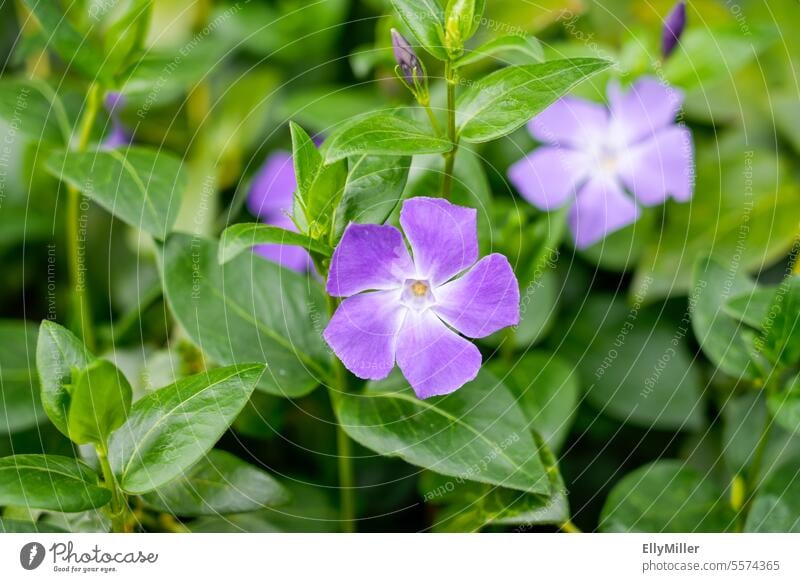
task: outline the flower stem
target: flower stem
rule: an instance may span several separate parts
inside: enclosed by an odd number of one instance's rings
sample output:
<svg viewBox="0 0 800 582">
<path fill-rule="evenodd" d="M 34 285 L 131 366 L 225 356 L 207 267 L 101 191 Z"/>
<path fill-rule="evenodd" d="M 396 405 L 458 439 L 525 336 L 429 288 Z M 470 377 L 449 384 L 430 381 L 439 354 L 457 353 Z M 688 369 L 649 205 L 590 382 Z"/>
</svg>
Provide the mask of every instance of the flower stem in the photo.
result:
<svg viewBox="0 0 800 582">
<path fill-rule="evenodd" d="M 452 191 L 454 164 L 458 146 L 458 141 L 456 133 L 456 119 L 455 98 L 456 78 L 455 71 L 450 62 L 445 62 L 445 78 L 447 85 L 447 136 L 451 143 L 451 150 L 444 154 L 445 164 L 442 188 L 442 194 L 443 198 L 448 199 L 451 197 Z"/>
<path fill-rule="evenodd" d="M 432 110 L 428 102 L 422 104 L 427 114 L 430 121 L 432 127 L 436 135 L 439 136 L 442 134 L 441 127 Z"/>
<path fill-rule="evenodd" d="M 120 490 L 115 477 L 108 461 L 106 451 L 104 447 L 97 446 L 96 451 L 99 461 L 103 477 L 105 487 L 111 491 L 111 509 L 112 531 L 115 533 L 124 533 L 128 532 L 127 519 L 128 508 L 124 493 Z"/>
<path fill-rule="evenodd" d="M 565 533 L 583 533 L 570 519 L 568 519 L 559 525 L 560 530 Z"/>
<path fill-rule="evenodd" d="M 84 219 L 81 215 L 81 194 L 79 190 L 70 184 L 67 189 L 67 203 L 66 226 L 69 263 L 68 262 L 72 294 L 73 312 L 77 322 L 79 335 L 90 351 L 94 349 L 94 337 L 91 320 L 91 315 L 88 288 L 84 279 L 85 268 L 84 263 L 84 255 L 81 243 L 81 223 Z M 75 150 L 81 152 L 86 150 L 94 123 L 100 106 L 100 88 L 96 83 L 92 83 L 88 89 L 86 107 L 81 121 L 78 139 Z"/>
</svg>

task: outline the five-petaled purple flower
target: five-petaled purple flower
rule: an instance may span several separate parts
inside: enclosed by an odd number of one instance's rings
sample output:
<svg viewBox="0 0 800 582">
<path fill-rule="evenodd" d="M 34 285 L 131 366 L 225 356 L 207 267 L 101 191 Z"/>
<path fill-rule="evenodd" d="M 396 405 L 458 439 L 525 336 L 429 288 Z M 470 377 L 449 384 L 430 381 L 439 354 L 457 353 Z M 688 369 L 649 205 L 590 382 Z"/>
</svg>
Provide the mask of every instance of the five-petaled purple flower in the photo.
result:
<svg viewBox="0 0 800 582">
<path fill-rule="evenodd" d="M 418 397 L 423 398 L 450 393 L 476 377 L 482 361 L 478 348 L 464 337 L 481 338 L 520 321 L 518 282 L 507 259 L 501 254 L 491 254 L 478 261 L 477 210 L 454 205 L 442 199 L 419 197 L 404 202 L 399 221 L 412 251 L 410 255 L 400 230 L 390 225 L 349 225 L 333 255 L 326 290 L 331 296 L 346 297 L 336 311 L 324 332 L 325 339 L 345 366 L 359 378 L 378 380 L 388 376 L 396 362 Z"/>
<path fill-rule="evenodd" d="M 111 120 L 111 131 L 104 140 L 101 147 L 107 150 L 111 150 L 130 145 L 133 141 L 133 137 L 123 123 L 120 116 L 120 110 L 125 107 L 126 100 L 123 94 L 116 92 L 108 92 L 104 99 L 104 107 L 108 113 Z"/>
<path fill-rule="evenodd" d="M 247 204 L 251 213 L 267 224 L 296 232 L 297 228 L 291 218 L 294 192 L 297 186 L 292 157 L 288 152 L 278 151 L 269 156 L 254 178 L 248 193 Z M 269 244 L 256 246 L 254 250 L 263 257 L 295 271 L 302 272 L 310 270 L 312 262 L 308 252 L 300 246 Z"/>
<path fill-rule="evenodd" d="M 509 179 L 523 197 L 542 210 L 548 211 L 572 203 L 568 219 L 577 248 L 586 248 L 612 232 L 635 222 L 640 217 L 640 206 L 652 206 L 664 203 L 669 196 L 680 202 L 689 201 L 693 192 L 693 148 L 690 130 L 673 122 L 684 98 L 680 92 L 652 78 L 639 79 L 626 93 L 612 82 L 608 91 L 609 107 L 573 97 L 562 98 L 532 120 L 528 127 L 534 137 L 545 144 L 509 168 Z"/>
</svg>

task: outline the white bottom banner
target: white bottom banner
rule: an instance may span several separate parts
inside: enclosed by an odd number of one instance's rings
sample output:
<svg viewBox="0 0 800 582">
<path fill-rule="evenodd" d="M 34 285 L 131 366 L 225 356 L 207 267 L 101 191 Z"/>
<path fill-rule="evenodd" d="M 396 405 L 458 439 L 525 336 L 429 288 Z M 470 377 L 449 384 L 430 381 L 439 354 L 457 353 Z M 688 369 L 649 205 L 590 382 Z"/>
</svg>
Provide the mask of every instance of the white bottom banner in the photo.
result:
<svg viewBox="0 0 800 582">
<path fill-rule="evenodd" d="M 800 581 L 800 535 L 784 534 L 412 534 L 150 534 L 135 535 L 105 534 L 4 534 L 0 536 L 0 581 L 67 579 L 99 579 L 120 581 L 165 580 L 171 577 L 194 575 L 203 580 L 264 580 L 390 581 L 547 579 L 576 580 L 703 580 Z"/>
</svg>

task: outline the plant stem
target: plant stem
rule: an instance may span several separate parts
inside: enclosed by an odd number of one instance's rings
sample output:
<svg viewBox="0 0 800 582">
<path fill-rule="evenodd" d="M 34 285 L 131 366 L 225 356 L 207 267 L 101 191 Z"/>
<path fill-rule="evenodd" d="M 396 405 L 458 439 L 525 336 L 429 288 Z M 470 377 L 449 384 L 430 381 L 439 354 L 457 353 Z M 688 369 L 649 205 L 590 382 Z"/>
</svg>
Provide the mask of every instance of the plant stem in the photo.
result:
<svg viewBox="0 0 800 582">
<path fill-rule="evenodd" d="M 560 530 L 565 533 L 583 533 L 570 519 L 568 519 L 559 525 Z"/>
<path fill-rule="evenodd" d="M 456 82 L 455 71 L 449 60 L 445 65 L 445 77 L 447 85 L 447 136 L 451 143 L 451 150 L 444 155 L 445 160 L 445 164 L 442 188 L 442 195 L 444 199 L 449 199 L 452 193 L 453 175 L 455 158 L 458 146 L 458 141 L 456 133 L 456 123 L 455 94 Z"/>
<path fill-rule="evenodd" d="M 106 449 L 97 445 L 96 450 L 102 472 L 105 486 L 112 492 L 111 509 L 112 531 L 116 533 L 123 533 L 128 531 L 126 519 L 127 509 L 127 502 L 125 499 L 124 493 L 120 490 L 107 458 Z"/>
<path fill-rule="evenodd" d="M 79 335 L 90 351 L 94 349 L 94 337 L 91 320 L 91 315 L 88 288 L 84 280 L 85 268 L 81 237 L 81 193 L 76 187 L 69 185 L 67 189 L 67 204 L 66 225 L 69 262 L 68 264 L 72 291 L 73 311 L 77 321 Z M 100 101 L 100 88 L 96 83 L 92 83 L 88 89 L 86 107 L 81 120 L 78 139 L 75 150 L 81 152 L 86 150 L 94 123 L 99 109 Z"/>
<path fill-rule="evenodd" d="M 424 103 L 423 106 L 427 114 L 430 121 L 432 127 L 436 135 L 439 136 L 441 135 L 441 128 L 438 121 L 435 116 L 431 108 L 429 103 Z"/>
</svg>

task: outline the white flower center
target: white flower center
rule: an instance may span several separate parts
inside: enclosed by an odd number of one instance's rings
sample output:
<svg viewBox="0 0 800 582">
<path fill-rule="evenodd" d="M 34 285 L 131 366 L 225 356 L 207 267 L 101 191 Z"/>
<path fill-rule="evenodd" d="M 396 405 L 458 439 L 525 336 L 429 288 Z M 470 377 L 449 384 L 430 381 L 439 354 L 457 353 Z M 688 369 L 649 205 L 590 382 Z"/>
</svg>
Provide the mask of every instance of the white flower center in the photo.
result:
<svg viewBox="0 0 800 582">
<path fill-rule="evenodd" d="M 403 285 L 401 295 L 401 300 L 404 305 L 416 311 L 423 311 L 431 306 L 435 303 L 435 298 L 432 292 L 432 287 L 429 281 L 424 279 L 406 279 Z"/>
</svg>

